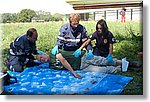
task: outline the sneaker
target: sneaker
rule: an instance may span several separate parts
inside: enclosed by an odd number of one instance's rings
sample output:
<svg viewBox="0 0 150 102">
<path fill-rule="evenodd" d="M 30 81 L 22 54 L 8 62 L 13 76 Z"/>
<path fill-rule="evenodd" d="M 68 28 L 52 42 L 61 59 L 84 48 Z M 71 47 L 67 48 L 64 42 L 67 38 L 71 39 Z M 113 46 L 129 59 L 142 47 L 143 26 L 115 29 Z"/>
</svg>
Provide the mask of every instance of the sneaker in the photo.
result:
<svg viewBox="0 0 150 102">
<path fill-rule="evenodd" d="M 127 59 L 125 58 L 123 58 L 122 61 L 122 72 L 126 72 L 128 68 L 129 62 L 125 60 Z"/>
</svg>

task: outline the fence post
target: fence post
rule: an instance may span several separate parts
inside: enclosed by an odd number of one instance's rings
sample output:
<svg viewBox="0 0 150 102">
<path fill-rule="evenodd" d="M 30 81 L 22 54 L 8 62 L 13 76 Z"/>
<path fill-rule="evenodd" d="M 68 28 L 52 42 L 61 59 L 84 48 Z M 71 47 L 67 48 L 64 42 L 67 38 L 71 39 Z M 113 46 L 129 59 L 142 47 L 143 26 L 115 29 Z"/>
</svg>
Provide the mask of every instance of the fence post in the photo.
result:
<svg viewBox="0 0 150 102">
<path fill-rule="evenodd" d="M 133 9 L 131 9 L 131 20 L 132 22 L 133 10 Z"/>
<path fill-rule="evenodd" d="M 104 11 L 104 18 L 106 21 L 106 11 Z"/>
<path fill-rule="evenodd" d="M 116 16 L 118 22 L 118 11 L 117 9 L 117 13 Z"/>
<path fill-rule="evenodd" d="M 94 22 L 95 20 L 95 11 L 94 13 Z"/>
</svg>

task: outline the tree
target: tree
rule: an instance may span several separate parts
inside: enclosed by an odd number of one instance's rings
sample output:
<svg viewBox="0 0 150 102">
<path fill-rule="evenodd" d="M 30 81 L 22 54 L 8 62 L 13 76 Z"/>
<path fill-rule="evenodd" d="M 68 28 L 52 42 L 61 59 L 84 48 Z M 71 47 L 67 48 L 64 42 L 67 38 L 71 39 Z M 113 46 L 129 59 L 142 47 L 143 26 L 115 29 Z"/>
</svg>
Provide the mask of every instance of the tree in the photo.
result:
<svg viewBox="0 0 150 102">
<path fill-rule="evenodd" d="M 16 23 L 17 22 L 18 14 L 14 13 L 11 15 L 11 22 Z"/>
<path fill-rule="evenodd" d="M 50 18 L 51 21 L 63 21 L 63 15 L 58 13 L 57 13 L 52 16 Z"/>
<path fill-rule="evenodd" d="M 11 18 L 10 16 L 12 15 L 9 13 L 5 13 L 1 15 L 3 16 L 2 17 L 3 23 L 9 23 Z"/>
<path fill-rule="evenodd" d="M 28 9 L 25 9 L 21 10 L 21 11 L 18 16 L 18 21 L 21 22 L 31 22 L 31 20 L 32 18 L 37 16 L 34 10 Z"/>
<path fill-rule="evenodd" d="M 13 23 L 17 22 L 17 14 L 16 13 L 10 14 L 12 13 L 3 13 L 2 15 L 2 19 L 3 21 L 1 22 L 5 23 L 9 23 L 13 22 Z"/>
</svg>

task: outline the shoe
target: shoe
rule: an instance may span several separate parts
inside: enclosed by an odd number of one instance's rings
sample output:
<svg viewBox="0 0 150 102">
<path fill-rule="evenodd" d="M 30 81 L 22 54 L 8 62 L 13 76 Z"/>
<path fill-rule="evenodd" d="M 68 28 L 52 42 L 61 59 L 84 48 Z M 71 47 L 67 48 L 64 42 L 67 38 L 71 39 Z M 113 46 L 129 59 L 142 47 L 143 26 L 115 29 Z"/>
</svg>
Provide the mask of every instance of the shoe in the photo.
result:
<svg viewBox="0 0 150 102">
<path fill-rule="evenodd" d="M 128 60 L 127 62 L 125 57 L 124 59 L 123 57 L 122 62 L 122 72 L 126 72 L 128 68 L 129 64 Z"/>
</svg>

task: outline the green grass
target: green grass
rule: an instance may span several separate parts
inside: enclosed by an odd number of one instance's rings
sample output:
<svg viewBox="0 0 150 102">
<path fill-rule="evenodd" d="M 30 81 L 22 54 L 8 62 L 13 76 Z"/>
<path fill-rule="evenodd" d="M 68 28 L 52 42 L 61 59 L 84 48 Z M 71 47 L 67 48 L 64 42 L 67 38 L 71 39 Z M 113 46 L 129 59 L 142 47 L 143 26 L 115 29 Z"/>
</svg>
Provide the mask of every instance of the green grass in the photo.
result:
<svg viewBox="0 0 150 102">
<path fill-rule="evenodd" d="M 37 49 L 39 49 L 49 54 L 50 51 L 53 47 L 56 41 L 57 36 L 59 32 L 60 27 L 67 22 L 49 22 L 47 23 L 23 23 L 1 24 L 2 32 L 3 33 L 1 37 L 2 41 L 2 42 L 0 45 L 2 52 L 3 61 L 7 59 L 7 50 L 9 47 L 9 45 L 16 37 L 26 33 L 27 30 L 32 27 L 36 28 L 38 32 Z M 114 52 L 113 57 L 120 59 L 126 56 L 129 61 L 138 60 L 142 61 L 142 58 L 139 58 L 137 55 L 138 51 L 142 51 L 143 47 L 143 42 L 138 38 L 141 38 L 143 34 L 142 33 L 142 29 L 141 22 L 136 21 L 132 21 L 124 23 L 118 22 L 107 22 L 109 29 L 114 35 L 117 40 L 117 43 L 114 44 Z M 122 75 L 129 76 L 133 77 L 133 80 L 126 87 L 122 94 L 131 95 L 142 95 L 143 93 L 143 68 L 141 67 L 142 68 L 138 68 L 138 70 L 132 70 L 136 68 L 129 68 L 129 71 L 125 73 L 120 72 L 116 74 Z M 89 36 L 90 35 L 95 31 L 95 29 L 96 21 L 81 21 L 80 23 L 86 27 Z M 2 63 L 2 66 L 3 70 L 7 70 L 5 66 Z M 92 43 L 94 44 L 94 40 Z"/>
<path fill-rule="evenodd" d="M 2 48 L 8 48 L 11 41 L 13 41 L 16 37 L 21 35 L 22 34 L 26 33 L 27 29 L 33 27 L 37 29 L 39 35 L 37 43 L 37 47 L 40 48 L 43 46 L 44 46 L 43 50 L 46 51 L 48 50 L 45 50 L 46 46 L 48 49 L 51 49 L 55 43 L 56 41 L 57 36 L 59 32 L 60 27 L 67 22 L 50 22 L 46 23 L 23 23 L 5 24 L 1 24 L 2 26 L 2 32 L 3 30 L 2 39 Z M 109 30 L 115 35 L 113 36 L 118 36 L 118 35 L 125 38 L 129 38 L 130 37 L 129 33 L 128 35 L 129 27 L 132 27 L 132 32 L 133 30 L 135 34 L 141 33 L 139 34 L 142 35 L 140 27 L 140 22 L 127 22 L 126 24 L 118 22 L 108 22 Z M 94 21 L 84 22 L 82 20 L 81 24 L 83 24 L 87 29 L 88 35 L 91 35 L 95 30 L 96 21 L 95 23 Z"/>
</svg>

